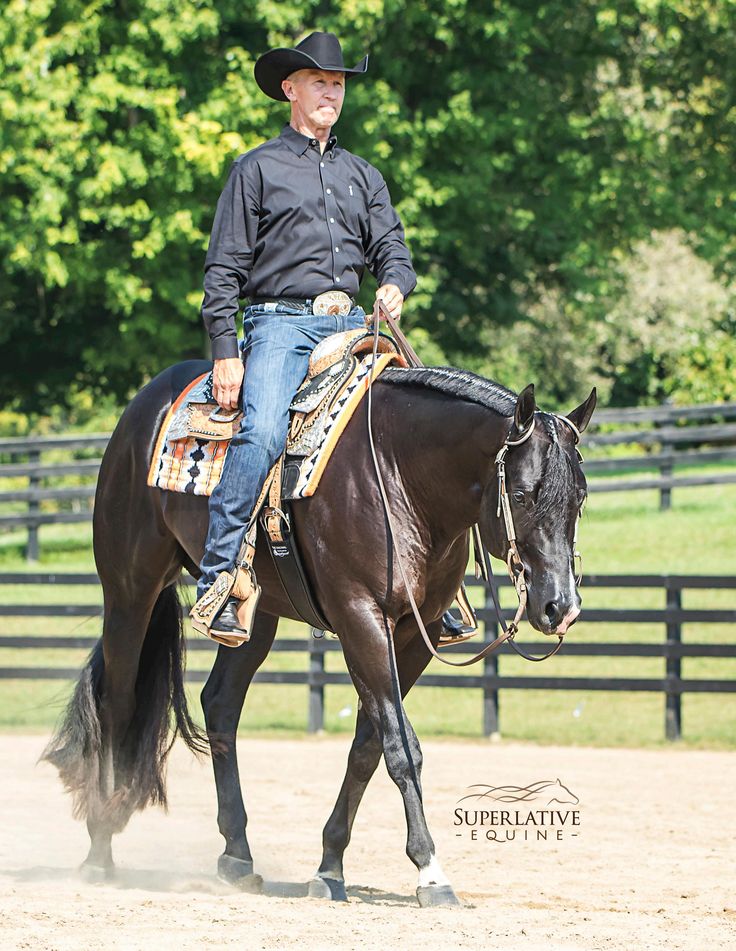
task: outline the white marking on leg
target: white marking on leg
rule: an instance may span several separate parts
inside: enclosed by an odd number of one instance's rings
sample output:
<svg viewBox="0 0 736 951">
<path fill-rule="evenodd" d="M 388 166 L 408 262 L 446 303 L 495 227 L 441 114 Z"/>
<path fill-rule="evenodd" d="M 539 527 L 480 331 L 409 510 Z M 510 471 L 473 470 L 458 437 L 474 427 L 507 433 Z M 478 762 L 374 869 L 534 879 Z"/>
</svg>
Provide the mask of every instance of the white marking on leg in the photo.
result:
<svg viewBox="0 0 736 951">
<path fill-rule="evenodd" d="M 424 887 L 432 885 L 436 885 L 441 886 L 450 884 L 444 873 L 440 864 L 435 855 L 432 855 L 429 864 L 420 870 L 418 883 L 419 887 Z"/>
<path fill-rule="evenodd" d="M 326 880 L 342 882 L 344 885 L 344 878 L 340 877 L 340 878 L 317 871 L 314 876 L 314 879 L 318 879 L 324 881 Z"/>
</svg>

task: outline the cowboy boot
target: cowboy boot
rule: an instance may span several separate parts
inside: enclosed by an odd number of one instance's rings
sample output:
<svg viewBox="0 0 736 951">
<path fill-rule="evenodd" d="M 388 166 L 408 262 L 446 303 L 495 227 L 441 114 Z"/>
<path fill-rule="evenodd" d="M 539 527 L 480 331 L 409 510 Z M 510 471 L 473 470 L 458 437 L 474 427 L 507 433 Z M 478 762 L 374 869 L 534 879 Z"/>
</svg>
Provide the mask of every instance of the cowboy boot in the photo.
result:
<svg viewBox="0 0 736 951">
<path fill-rule="evenodd" d="M 448 646 L 455 643 L 461 643 L 473 636 L 477 633 L 477 629 L 467 625 L 462 621 L 455 618 L 453 614 L 448 610 L 443 614 L 442 619 L 443 630 L 439 640 L 438 647 Z"/>
<path fill-rule="evenodd" d="M 235 640 L 242 642 L 249 640 L 249 632 L 242 627 L 238 615 L 238 610 L 242 602 L 235 597 L 230 596 L 213 620 L 210 630 L 210 636 L 215 636 L 222 643 L 228 644 Z"/>
</svg>

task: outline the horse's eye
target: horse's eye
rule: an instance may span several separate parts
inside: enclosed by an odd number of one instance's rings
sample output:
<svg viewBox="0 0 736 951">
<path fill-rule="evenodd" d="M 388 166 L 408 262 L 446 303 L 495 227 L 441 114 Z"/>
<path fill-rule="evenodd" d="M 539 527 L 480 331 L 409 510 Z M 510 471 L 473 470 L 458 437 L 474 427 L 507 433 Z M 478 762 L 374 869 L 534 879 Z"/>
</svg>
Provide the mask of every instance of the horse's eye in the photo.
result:
<svg viewBox="0 0 736 951">
<path fill-rule="evenodd" d="M 513 493 L 513 499 L 518 503 L 523 504 L 526 498 L 525 493 L 521 490 L 515 490 Z"/>
</svg>

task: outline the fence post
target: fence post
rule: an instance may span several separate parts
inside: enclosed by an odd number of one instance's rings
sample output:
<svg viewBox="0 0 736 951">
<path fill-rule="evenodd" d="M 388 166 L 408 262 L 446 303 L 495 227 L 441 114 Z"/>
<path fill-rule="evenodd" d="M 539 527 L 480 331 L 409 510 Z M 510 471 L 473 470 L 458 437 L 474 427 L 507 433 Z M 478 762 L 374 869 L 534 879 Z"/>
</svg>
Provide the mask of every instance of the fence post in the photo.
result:
<svg viewBox="0 0 736 951">
<path fill-rule="evenodd" d="M 500 737 L 499 710 L 499 699 L 498 690 L 488 685 L 488 678 L 498 676 L 498 660 L 497 653 L 493 652 L 484 659 L 483 715 L 483 733 L 485 737 L 496 738 Z M 484 640 L 489 641 L 495 639 L 499 633 L 498 623 L 495 619 L 491 621 L 486 621 L 484 627 Z M 495 612 L 494 603 L 490 591 L 486 589 L 484 605 L 486 612 Z"/>
<path fill-rule="evenodd" d="M 310 628 L 309 663 L 309 680 L 308 733 L 315 733 L 322 732 L 324 728 L 324 684 L 315 682 L 315 674 L 323 673 L 325 668 L 323 643 L 324 645 L 324 634 L 320 639 L 312 636 L 312 628 Z"/>
<path fill-rule="evenodd" d="M 679 620 L 667 621 L 667 641 L 666 674 L 667 680 L 665 731 L 667 739 L 673 741 L 681 738 L 681 693 L 672 688 L 678 687 L 681 675 L 681 658 L 679 653 L 675 654 L 672 649 L 681 644 L 682 638 L 682 626 Z M 666 609 L 680 611 L 682 607 L 682 590 L 678 587 L 674 587 L 668 580 L 666 590 Z"/>
<path fill-rule="evenodd" d="M 660 511 L 670 510 L 671 506 L 672 489 L 669 487 L 660 487 Z M 674 461 L 660 463 L 660 478 L 668 478 L 672 476 L 674 471 Z M 676 446 L 672 444 L 663 442 L 661 445 L 661 453 L 674 453 Z M 661 405 L 665 407 L 671 407 L 673 402 L 671 398 L 666 398 Z M 664 421 L 665 426 L 675 420 Z M 655 429 L 659 425 L 655 423 Z"/>
<path fill-rule="evenodd" d="M 36 523 L 29 523 L 27 531 L 26 559 L 28 562 L 37 561 L 39 557 L 39 525 Z M 36 450 L 32 450 L 27 453 L 29 463 L 36 464 L 40 464 L 40 451 Z M 31 517 L 40 510 L 40 502 L 33 500 L 29 500 L 28 505 L 28 513 Z M 41 480 L 37 475 L 32 473 L 29 477 L 29 489 L 34 489 L 40 486 Z"/>
</svg>

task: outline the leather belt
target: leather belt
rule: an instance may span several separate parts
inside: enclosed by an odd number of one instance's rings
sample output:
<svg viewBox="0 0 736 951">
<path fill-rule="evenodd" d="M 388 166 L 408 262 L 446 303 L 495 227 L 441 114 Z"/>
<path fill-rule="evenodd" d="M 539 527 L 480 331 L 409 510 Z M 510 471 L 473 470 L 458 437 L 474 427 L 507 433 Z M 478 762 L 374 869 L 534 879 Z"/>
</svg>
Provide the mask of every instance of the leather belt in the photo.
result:
<svg viewBox="0 0 736 951">
<path fill-rule="evenodd" d="M 268 296 L 257 296 L 249 299 L 252 305 L 271 304 L 275 305 L 280 304 L 290 307 L 298 307 L 317 315 L 338 315 L 346 316 L 355 305 L 354 298 L 342 291 L 331 290 L 311 298 L 278 297 Z"/>
</svg>

